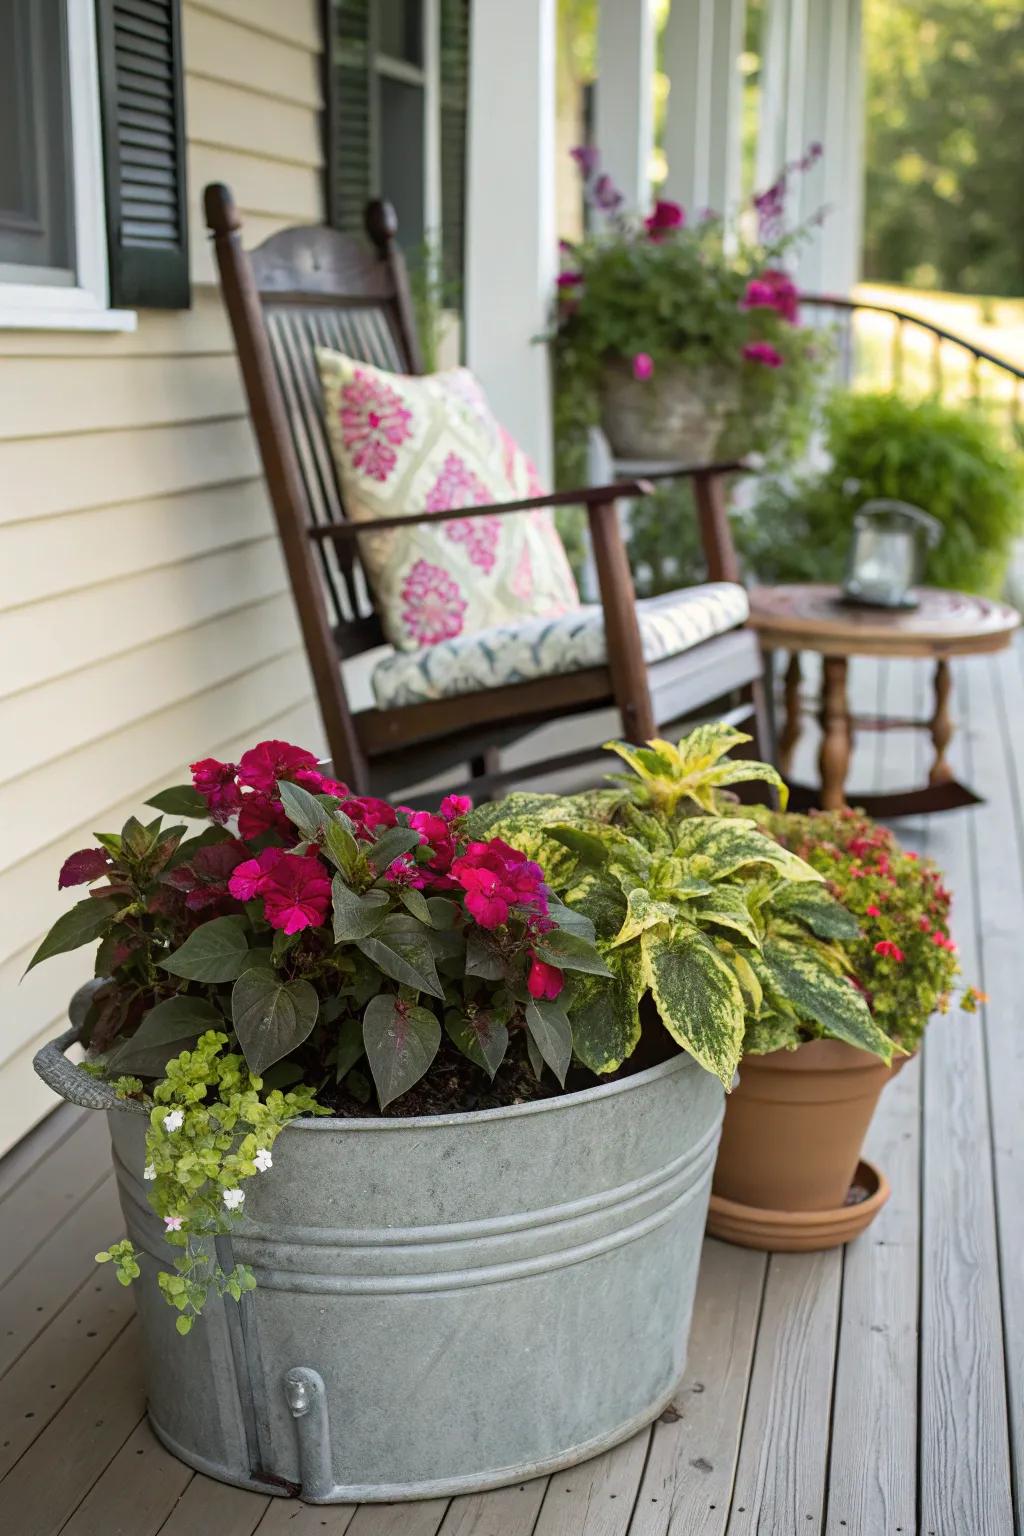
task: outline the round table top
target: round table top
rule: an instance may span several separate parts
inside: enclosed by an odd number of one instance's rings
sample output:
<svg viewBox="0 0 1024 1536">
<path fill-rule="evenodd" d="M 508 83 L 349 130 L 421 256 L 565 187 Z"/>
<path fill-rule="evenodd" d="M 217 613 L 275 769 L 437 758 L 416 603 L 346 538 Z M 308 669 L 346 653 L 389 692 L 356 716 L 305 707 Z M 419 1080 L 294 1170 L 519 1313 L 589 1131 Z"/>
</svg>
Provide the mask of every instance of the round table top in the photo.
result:
<svg viewBox="0 0 1024 1536">
<path fill-rule="evenodd" d="M 918 608 L 890 610 L 857 606 L 841 600 L 839 587 L 822 583 L 754 587 L 750 593 L 750 621 L 766 648 L 815 651 L 827 655 L 945 656 L 998 651 L 1006 647 L 1022 619 L 1019 613 L 1009 605 L 980 596 L 941 589 L 917 588 Z"/>
</svg>

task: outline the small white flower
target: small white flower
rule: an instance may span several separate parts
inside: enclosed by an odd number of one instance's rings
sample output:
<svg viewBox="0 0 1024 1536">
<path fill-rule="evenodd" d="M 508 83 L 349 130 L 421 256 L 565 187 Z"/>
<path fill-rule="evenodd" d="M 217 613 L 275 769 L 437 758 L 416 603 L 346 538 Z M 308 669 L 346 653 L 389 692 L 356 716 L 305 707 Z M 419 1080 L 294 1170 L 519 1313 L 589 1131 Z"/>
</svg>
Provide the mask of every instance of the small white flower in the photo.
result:
<svg viewBox="0 0 1024 1536">
<path fill-rule="evenodd" d="M 272 1167 L 273 1163 L 271 1152 L 267 1149 L 261 1148 L 257 1150 L 253 1159 L 254 1165 L 259 1172 L 267 1171 Z"/>
<path fill-rule="evenodd" d="M 172 1133 L 181 1128 L 184 1122 L 184 1113 L 179 1109 L 174 1109 L 163 1118 L 163 1125 L 166 1132 Z"/>
<path fill-rule="evenodd" d="M 168 1215 L 163 1218 L 166 1231 L 178 1231 L 182 1230 L 183 1218 L 178 1215 Z"/>
<path fill-rule="evenodd" d="M 144 1180 L 151 1181 L 156 1180 L 157 1174 L 154 1164 L 150 1163 L 145 1166 L 143 1173 Z"/>
<path fill-rule="evenodd" d="M 223 1191 L 223 1202 L 226 1208 L 230 1211 L 238 1209 L 244 1203 L 245 1197 L 244 1193 L 241 1189 L 235 1188 L 230 1188 Z"/>
</svg>

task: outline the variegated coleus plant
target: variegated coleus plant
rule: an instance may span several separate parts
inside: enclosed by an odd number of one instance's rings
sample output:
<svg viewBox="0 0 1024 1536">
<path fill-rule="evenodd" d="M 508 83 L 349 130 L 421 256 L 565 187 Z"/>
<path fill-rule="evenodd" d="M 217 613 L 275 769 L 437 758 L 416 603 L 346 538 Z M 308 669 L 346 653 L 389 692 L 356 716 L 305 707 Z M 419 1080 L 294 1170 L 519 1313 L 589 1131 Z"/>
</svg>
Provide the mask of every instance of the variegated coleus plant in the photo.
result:
<svg viewBox="0 0 1024 1536">
<path fill-rule="evenodd" d="M 610 742 L 632 771 L 610 787 L 567 796 L 518 794 L 474 812 L 473 833 L 500 837 L 542 863 L 552 886 L 567 906 L 591 919 L 611 980 L 579 975 L 572 979 L 573 1044 L 576 1055 L 595 1072 L 612 1072 L 634 1051 L 641 1034 L 640 1003 L 649 994 L 664 1026 L 681 1047 L 728 1086 L 747 1043 L 758 1029 L 767 1037 L 804 1020 L 821 1032 L 891 1060 L 892 1048 L 851 979 L 844 943 L 859 937 L 857 920 L 829 894 L 819 873 L 741 814 L 720 814 L 719 793 L 730 785 L 757 780 L 773 785 L 785 799 L 785 785 L 770 765 L 725 755 L 751 738 L 725 725 L 700 726 L 677 744 L 657 739 L 642 747 Z"/>
</svg>

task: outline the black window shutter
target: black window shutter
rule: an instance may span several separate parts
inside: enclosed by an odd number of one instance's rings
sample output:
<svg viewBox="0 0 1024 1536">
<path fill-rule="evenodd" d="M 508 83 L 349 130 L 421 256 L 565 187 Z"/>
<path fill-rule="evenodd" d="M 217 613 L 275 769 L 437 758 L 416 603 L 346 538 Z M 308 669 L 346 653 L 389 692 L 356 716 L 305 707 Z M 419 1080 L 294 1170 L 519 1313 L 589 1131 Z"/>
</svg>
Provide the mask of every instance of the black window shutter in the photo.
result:
<svg viewBox="0 0 1024 1536">
<path fill-rule="evenodd" d="M 97 8 L 105 171 L 110 299 L 113 306 L 178 309 L 190 306 L 190 293 L 180 0 L 98 0 Z"/>
<path fill-rule="evenodd" d="M 469 57 L 470 0 L 441 0 L 440 25 L 440 101 L 442 268 L 445 285 L 451 295 L 450 306 L 461 308 L 464 265 Z"/>
<path fill-rule="evenodd" d="M 371 196 L 372 139 L 370 73 L 370 0 L 323 0 L 325 127 L 326 202 L 329 225 L 340 230 L 362 232 L 366 204 Z"/>
</svg>

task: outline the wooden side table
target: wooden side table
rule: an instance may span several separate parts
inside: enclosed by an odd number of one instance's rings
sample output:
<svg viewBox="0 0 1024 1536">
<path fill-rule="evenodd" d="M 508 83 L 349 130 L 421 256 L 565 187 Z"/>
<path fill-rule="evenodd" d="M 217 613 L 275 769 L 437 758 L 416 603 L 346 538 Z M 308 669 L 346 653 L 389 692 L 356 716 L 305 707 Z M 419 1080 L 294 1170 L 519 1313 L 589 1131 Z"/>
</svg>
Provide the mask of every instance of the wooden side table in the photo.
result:
<svg viewBox="0 0 1024 1536">
<path fill-rule="evenodd" d="M 912 610 L 888 610 L 853 606 L 842 601 L 838 587 L 821 584 L 796 584 L 752 589 L 750 621 L 766 651 L 785 650 L 791 654 L 784 688 L 785 718 L 779 736 L 779 767 L 786 779 L 801 729 L 800 652 L 813 651 L 823 656 L 823 680 L 819 714 L 823 734 L 819 756 L 820 790 L 792 784 L 790 798 L 795 809 L 817 804 L 830 810 L 847 804 L 846 782 L 856 721 L 851 715 L 847 695 L 848 660 L 855 655 L 932 659 L 934 663 L 934 707 L 928 720 L 884 719 L 871 721 L 878 730 L 912 726 L 928 730 L 935 751 L 927 784 L 898 793 L 849 797 L 871 814 L 892 816 L 949 809 L 977 802 L 979 797 L 955 779 L 946 756 L 953 729 L 950 702 L 952 686 L 949 657 L 990 653 L 1006 648 L 1020 622 L 1020 614 L 1006 604 L 958 592 L 926 588 L 918 590 L 919 606 Z"/>
</svg>

